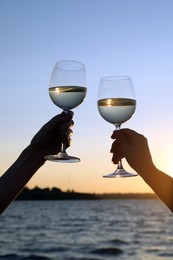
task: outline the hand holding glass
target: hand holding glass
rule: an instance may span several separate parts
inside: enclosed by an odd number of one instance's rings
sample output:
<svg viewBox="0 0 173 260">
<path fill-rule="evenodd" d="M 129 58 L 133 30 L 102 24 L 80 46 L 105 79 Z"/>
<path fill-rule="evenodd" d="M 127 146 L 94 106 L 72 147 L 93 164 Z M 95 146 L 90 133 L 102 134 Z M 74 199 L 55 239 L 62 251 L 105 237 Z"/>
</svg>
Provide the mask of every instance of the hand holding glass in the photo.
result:
<svg viewBox="0 0 173 260">
<path fill-rule="evenodd" d="M 63 60 L 56 63 L 53 69 L 50 81 L 49 88 L 49 94 L 51 99 L 54 104 L 65 111 L 65 112 L 74 108 L 81 104 L 84 100 L 86 95 L 87 88 L 86 87 L 86 79 L 85 66 L 81 63 L 76 61 L 70 60 Z M 66 147 L 65 143 L 62 143 L 61 151 L 56 155 L 49 155 L 45 156 L 45 159 L 58 162 L 78 162 L 81 160 L 77 157 L 69 156 L 66 152 Z"/>
<path fill-rule="evenodd" d="M 98 97 L 98 109 L 101 115 L 106 121 L 115 125 L 117 131 L 120 129 L 122 123 L 123 123 L 130 119 L 134 113 L 136 108 L 136 103 L 133 85 L 130 77 L 126 76 L 113 76 L 109 77 L 105 77 L 100 80 L 99 90 Z M 111 174 L 103 175 L 103 177 L 113 178 L 118 177 L 128 177 L 137 176 L 137 173 L 130 173 L 125 170 L 122 165 L 121 159 L 118 163 L 117 169 Z"/>
</svg>

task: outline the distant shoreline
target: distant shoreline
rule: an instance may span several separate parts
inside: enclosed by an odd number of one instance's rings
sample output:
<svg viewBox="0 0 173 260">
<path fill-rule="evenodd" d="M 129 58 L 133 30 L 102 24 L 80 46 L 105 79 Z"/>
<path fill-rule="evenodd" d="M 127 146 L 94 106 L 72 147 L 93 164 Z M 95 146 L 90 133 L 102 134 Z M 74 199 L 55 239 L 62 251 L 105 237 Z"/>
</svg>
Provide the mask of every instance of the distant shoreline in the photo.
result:
<svg viewBox="0 0 173 260">
<path fill-rule="evenodd" d="M 57 188 L 46 188 L 42 189 L 38 187 L 36 187 L 32 189 L 25 187 L 21 193 L 20 193 L 16 199 L 17 200 L 96 200 L 117 199 L 157 199 L 158 197 L 153 193 L 105 193 L 101 194 L 91 193 L 86 193 L 76 192 L 72 190 L 68 190 L 67 192 L 61 191 L 61 189 Z"/>
</svg>

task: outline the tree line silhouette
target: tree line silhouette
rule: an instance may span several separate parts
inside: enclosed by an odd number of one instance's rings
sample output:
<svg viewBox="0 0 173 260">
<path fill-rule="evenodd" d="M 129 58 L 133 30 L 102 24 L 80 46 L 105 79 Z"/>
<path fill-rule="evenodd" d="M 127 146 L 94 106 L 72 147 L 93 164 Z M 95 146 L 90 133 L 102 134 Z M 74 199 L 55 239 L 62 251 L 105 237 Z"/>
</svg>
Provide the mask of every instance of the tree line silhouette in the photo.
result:
<svg viewBox="0 0 173 260">
<path fill-rule="evenodd" d="M 51 188 L 44 188 L 42 189 L 38 187 L 36 187 L 32 189 L 25 187 L 21 193 L 20 193 L 16 199 L 17 200 L 88 200 L 109 199 L 155 199 L 158 197 L 153 193 L 132 193 L 120 194 L 122 193 L 98 194 L 86 193 L 76 192 L 73 190 L 68 190 L 65 192 L 60 189 L 55 187 L 50 189 Z"/>
</svg>

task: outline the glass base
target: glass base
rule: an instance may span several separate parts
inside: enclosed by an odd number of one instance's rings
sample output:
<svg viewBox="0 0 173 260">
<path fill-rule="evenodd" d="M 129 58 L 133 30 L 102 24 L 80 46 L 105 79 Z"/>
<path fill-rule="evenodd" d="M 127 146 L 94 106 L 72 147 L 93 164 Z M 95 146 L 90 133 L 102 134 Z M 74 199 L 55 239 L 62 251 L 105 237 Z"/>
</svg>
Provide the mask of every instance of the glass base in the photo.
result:
<svg viewBox="0 0 173 260">
<path fill-rule="evenodd" d="M 134 177 L 139 175 L 136 173 L 130 173 L 123 169 L 124 168 L 119 169 L 121 168 L 117 168 L 113 173 L 105 175 L 103 175 L 103 177 L 108 178 L 119 178 L 130 177 Z"/>
<path fill-rule="evenodd" d="M 80 159 L 76 157 L 70 156 L 65 152 L 61 152 L 56 155 L 48 155 L 44 157 L 44 159 L 49 160 L 54 162 L 67 163 L 71 163 L 80 162 Z"/>
</svg>

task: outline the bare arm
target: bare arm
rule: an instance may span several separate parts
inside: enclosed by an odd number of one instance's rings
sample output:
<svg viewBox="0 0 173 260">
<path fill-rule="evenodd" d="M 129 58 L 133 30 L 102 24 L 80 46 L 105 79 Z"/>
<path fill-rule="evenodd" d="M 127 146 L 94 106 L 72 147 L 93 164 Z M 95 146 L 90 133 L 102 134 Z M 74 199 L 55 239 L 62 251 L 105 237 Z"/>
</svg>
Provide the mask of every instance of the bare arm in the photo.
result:
<svg viewBox="0 0 173 260">
<path fill-rule="evenodd" d="M 113 139 L 117 138 L 112 145 L 111 151 L 113 154 L 112 161 L 116 164 L 119 159 L 125 157 L 129 164 L 144 180 L 164 203 L 173 213 L 173 180 L 170 176 L 156 168 L 152 160 L 149 148 L 147 139 L 142 135 L 132 130 L 128 129 L 122 129 L 119 131 L 115 131 L 112 136 Z"/>
<path fill-rule="evenodd" d="M 70 135 L 72 131 L 69 127 L 73 125 L 72 116 L 73 116 L 72 112 L 67 113 L 69 114 L 63 113 L 58 115 L 53 118 L 41 128 L 39 132 L 35 135 L 30 144 L 21 154 L 18 158 L 6 172 L 1 176 L 0 181 L 0 215 L 7 207 L 16 197 L 39 168 L 45 163 L 44 156 L 53 153 L 59 152 L 62 140 L 66 142 L 67 148 L 70 144 Z"/>
</svg>

